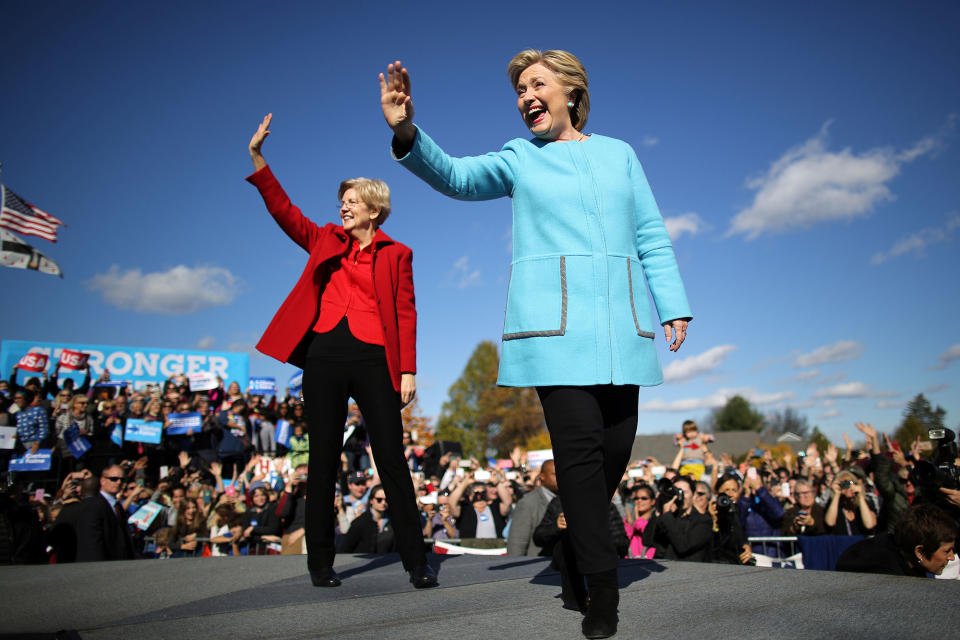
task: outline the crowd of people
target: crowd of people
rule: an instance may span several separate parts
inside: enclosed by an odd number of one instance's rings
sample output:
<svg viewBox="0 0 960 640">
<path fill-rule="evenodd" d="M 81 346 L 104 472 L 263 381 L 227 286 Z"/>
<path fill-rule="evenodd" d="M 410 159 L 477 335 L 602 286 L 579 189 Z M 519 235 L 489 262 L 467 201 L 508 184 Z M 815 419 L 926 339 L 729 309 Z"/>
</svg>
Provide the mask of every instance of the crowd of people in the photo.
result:
<svg viewBox="0 0 960 640">
<path fill-rule="evenodd" d="M 302 404 L 295 396 L 283 399 L 244 393 L 236 383 L 192 393 L 183 375 L 139 392 L 102 384 L 109 376 L 75 385 L 67 380 L 31 378 L 19 386 L 15 373 L 0 392 L 0 425 L 16 426 L 18 435 L 14 456 L 44 447 L 54 451 L 50 471 L 9 474 L 0 523 L 2 562 L 36 563 L 133 558 L 304 553 L 309 440 Z M 669 463 L 650 458 L 632 461 L 609 508 L 609 525 L 620 557 L 748 564 L 771 549 L 757 540 L 781 536 L 874 536 L 894 546 L 899 524 L 915 502 L 935 502 L 948 511 L 960 507 L 960 491 L 937 487 L 925 496 L 913 466 L 922 458 L 919 441 L 907 452 L 869 425 L 858 424 L 866 445 L 856 450 L 848 437 L 845 453 L 831 445 L 821 452 L 814 443 L 798 454 L 754 448 L 739 462 L 729 453 L 715 453 L 713 438 L 688 420 L 675 438 L 678 453 Z M 513 555 L 551 556 L 560 569 L 571 550 L 564 545 L 566 525 L 552 459 L 534 466 L 518 446 L 507 460 L 475 460 L 421 446 L 416 430 L 404 430 L 403 445 L 417 499 L 424 539 L 472 546 L 483 539 Z M 387 553 L 396 549 L 386 496 L 373 462 L 362 416 L 354 405 L 349 414 L 334 503 L 338 552 Z M 111 440 L 113 429 L 133 417 L 170 425 L 169 413 L 201 413 L 202 428 L 150 444 Z M 75 424 L 92 445 L 78 460 L 64 441 L 64 433 Z M 290 438 L 277 443 L 276 430 L 285 420 Z M 935 575 L 944 569 L 933 565 L 923 570 Z"/>
</svg>

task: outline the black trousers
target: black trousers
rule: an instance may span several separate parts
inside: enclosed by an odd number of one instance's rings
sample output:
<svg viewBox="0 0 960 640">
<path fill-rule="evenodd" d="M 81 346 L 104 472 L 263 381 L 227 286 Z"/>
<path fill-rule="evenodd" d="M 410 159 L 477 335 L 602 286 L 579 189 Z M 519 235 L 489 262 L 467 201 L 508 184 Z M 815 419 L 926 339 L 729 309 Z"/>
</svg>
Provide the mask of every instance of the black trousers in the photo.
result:
<svg viewBox="0 0 960 640">
<path fill-rule="evenodd" d="M 400 394 L 393 388 L 383 347 L 360 342 L 350 334 L 345 319 L 330 333 L 315 334 L 308 350 L 303 376 L 304 408 L 309 430 L 310 449 L 307 492 L 306 537 L 309 569 L 314 571 L 332 566 L 335 554 L 334 522 L 335 516 L 333 507 L 349 398 L 356 400 L 364 419 L 377 469 L 389 506 L 389 516 L 404 568 L 409 571 L 426 562 L 420 518 L 411 477 L 403 452 Z"/>
<path fill-rule="evenodd" d="M 638 424 L 638 387 L 634 385 L 598 385 L 579 387 L 537 387 L 552 445 L 560 497 L 568 525 L 567 536 L 569 544 L 576 567 L 567 566 L 574 573 L 589 574 L 615 570 L 619 560 L 610 529 L 609 506 L 628 463 Z"/>
</svg>

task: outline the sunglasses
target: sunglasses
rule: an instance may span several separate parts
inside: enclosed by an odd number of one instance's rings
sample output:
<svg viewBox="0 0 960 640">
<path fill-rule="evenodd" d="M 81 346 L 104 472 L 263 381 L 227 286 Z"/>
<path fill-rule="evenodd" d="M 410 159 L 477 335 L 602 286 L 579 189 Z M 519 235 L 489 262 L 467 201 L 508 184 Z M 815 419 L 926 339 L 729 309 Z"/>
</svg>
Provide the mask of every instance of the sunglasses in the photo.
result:
<svg viewBox="0 0 960 640">
<path fill-rule="evenodd" d="M 705 492 L 699 491 L 694 493 L 696 494 L 694 495 L 701 496 L 705 496 L 708 494 Z"/>
<path fill-rule="evenodd" d="M 386 498 L 384 497 L 375 497 L 377 498 L 373 498 L 371 499 L 375 502 L 381 503 L 379 502 L 386 502 Z"/>
<path fill-rule="evenodd" d="M 123 476 L 103 476 L 102 475 L 103 479 L 114 482 L 118 482 L 122 480 L 123 480 Z"/>
</svg>

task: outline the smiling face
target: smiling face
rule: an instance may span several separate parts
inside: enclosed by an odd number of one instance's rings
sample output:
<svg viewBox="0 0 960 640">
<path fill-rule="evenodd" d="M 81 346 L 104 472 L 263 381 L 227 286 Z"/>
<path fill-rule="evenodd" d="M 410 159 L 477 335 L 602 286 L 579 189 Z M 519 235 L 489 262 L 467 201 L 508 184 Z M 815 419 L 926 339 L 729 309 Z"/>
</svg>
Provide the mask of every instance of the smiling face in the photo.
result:
<svg viewBox="0 0 960 640">
<path fill-rule="evenodd" d="M 518 101 L 517 105 L 524 122 L 536 137 L 549 141 L 578 139 L 580 135 L 571 122 L 570 109 L 567 105 L 569 98 L 569 90 L 560 81 L 551 69 L 540 63 L 535 63 L 526 68 L 520 75 L 516 87 Z"/>
<path fill-rule="evenodd" d="M 347 233 L 364 231 L 376 228 L 376 220 L 380 213 L 379 209 L 374 209 L 361 199 L 355 188 L 349 188 L 341 196 L 339 212 L 343 228 Z"/>
</svg>

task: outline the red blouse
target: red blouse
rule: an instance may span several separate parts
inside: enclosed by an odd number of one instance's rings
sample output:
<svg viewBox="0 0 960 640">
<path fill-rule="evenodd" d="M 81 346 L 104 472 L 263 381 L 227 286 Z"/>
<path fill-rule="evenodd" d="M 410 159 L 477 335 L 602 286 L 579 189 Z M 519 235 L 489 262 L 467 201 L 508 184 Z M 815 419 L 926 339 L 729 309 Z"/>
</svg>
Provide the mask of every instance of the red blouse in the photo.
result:
<svg viewBox="0 0 960 640">
<path fill-rule="evenodd" d="M 321 296 L 319 317 L 312 330 L 319 334 L 331 331 L 346 315 L 350 332 L 360 341 L 371 344 L 384 345 L 383 333 L 376 301 L 373 278 L 372 242 L 361 250 L 357 241 L 351 240 L 349 251 L 340 259 L 338 266 L 333 269 L 328 283 Z"/>
</svg>

